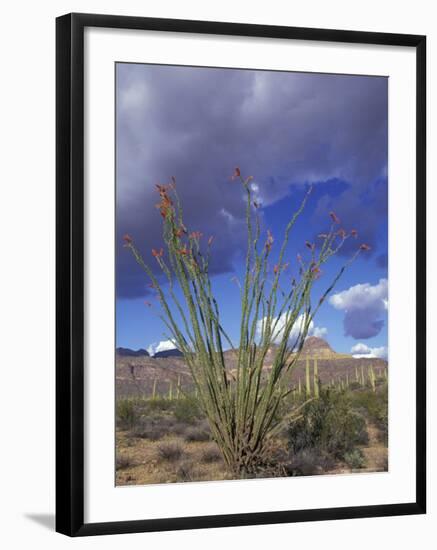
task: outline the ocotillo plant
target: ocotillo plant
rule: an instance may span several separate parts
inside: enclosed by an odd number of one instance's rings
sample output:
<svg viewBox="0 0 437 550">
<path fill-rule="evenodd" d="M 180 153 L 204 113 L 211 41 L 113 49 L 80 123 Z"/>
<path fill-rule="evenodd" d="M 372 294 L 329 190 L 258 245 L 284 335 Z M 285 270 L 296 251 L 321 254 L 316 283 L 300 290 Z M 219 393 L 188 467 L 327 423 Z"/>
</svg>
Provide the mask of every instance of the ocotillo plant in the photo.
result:
<svg viewBox="0 0 437 550">
<path fill-rule="evenodd" d="M 241 184 L 245 197 L 245 211 L 247 231 L 247 245 L 243 280 L 241 284 L 241 306 L 239 343 L 236 347 L 222 325 L 219 305 L 214 294 L 209 269 L 209 262 L 213 246 L 212 236 L 204 245 L 199 231 L 189 231 L 184 222 L 182 207 L 177 193 L 175 178 L 169 185 L 157 185 L 160 201 L 157 207 L 162 217 L 165 248 L 153 249 L 152 254 L 164 277 L 158 277 L 141 255 L 129 234 L 124 236 L 125 246 L 131 250 L 138 262 L 148 275 L 162 307 L 161 317 L 169 332 L 169 337 L 183 354 L 197 391 L 200 404 L 208 420 L 213 437 L 218 445 L 229 468 L 238 476 L 253 472 L 268 461 L 266 441 L 280 429 L 279 406 L 291 390 L 280 383 L 297 362 L 313 318 L 345 270 L 361 251 L 370 249 L 363 243 L 329 283 L 319 299 L 313 304 L 312 293 L 314 282 L 321 276 L 321 267 L 341 249 L 347 238 L 357 236 L 355 229 L 348 234 L 340 226 L 340 221 L 334 212 L 330 212 L 331 223 L 327 232 L 319 235 L 321 246 L 306 242 L 308 257 L 297 256 L 296 274 L 285 282 L 286 256 L 292 230 L 307 202 L 311 189 L 306 193 L 300 205 L 288 221 L 275 259 L 274 268 L 270 268 L 275 239 L 268 230 L 266 240 L 262 239 L 259 205 L 253 200 L 251 178 L 243 178 L 237 167 L 231 179 Z M 237 360 L 235 375 L 226 369 L 224 349 L 232 348 Z M 272 366 L 268 373 L 263 369 L 266 355 L 275 342 Z"/>
</svg>

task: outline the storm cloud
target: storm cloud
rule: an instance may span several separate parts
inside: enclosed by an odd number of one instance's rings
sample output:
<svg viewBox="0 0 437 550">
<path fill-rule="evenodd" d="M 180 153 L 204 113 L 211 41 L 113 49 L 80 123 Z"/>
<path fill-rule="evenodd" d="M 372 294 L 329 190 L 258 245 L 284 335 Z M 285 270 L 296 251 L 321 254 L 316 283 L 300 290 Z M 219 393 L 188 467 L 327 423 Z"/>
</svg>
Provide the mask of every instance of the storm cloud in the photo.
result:
<svg viewBox="0 0 437 550">
<path fill-rule="evenodd" d="M 175 175 L 187 225 L 192 230 L 201 230 L 206 236 L 215 235 L 212 273 L 232 271 L 234 261 L 244 248 L 244 198 L 237 185 L 228 180 L 235 166 L 240 166 L 244 175 L 253 175 L 260 199 L 264 205 L 272 204 L 290 193 L 293 186 L 311 182 L 323 182 L 335 177 L 347 183 L 339 198 L 322 194 L 314 214 L 315 220 L 334 207 L 350 229 L 357 224 L 357 211 L 363 213 L 358 230 L 363 241 L 375 243 L 378 228 L 386 216 L 387 172 L 387 79 L 375 77 L 180 67 L 118 63 L 117 68 L 116 98 L 117 295 L 121 297 L 143 296 L 147 291 L 147 282 L 131 256 L 122 247 L 122 235 L 129 232 L 148 262 L 151 249 L 161 246 L 160 217 L 154 206 L 157 201 L 155 183 L 164 183 Z"/>
</svg>

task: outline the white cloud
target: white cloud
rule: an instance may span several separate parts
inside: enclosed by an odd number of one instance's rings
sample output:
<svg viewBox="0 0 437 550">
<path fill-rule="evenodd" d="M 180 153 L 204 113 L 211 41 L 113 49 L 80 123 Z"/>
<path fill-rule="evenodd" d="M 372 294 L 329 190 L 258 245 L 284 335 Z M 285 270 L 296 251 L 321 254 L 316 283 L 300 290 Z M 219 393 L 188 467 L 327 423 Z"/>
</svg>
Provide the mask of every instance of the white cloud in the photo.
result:
<svg viewBox="0 0 437 550">
<path fill-rule="evenodd" d="M 174 349 L 176 349 L 176 346 L 172 340 L 164 340 L 166 341 L 161 341 L 157 343 L 153 343 L 149 345 L 147 349 L 148 353 L 152 356 L 159 352 L 166 351 Z"/>
<path fill-rule="evenodd" d="M 334 294 L 329 300 L 330 304 L 334 306 L 336 309 L 349 311 L 353 309 L 364 309 L 375 306 L 381 309 L 387 309 L 388 283 L 387 279 L 380 279 L 377 285 L 372 286 L 370 283 L 359 284 L 351 287 L 347 290 Z"/>
<path fill-rule="evenodd" d="M 376 286 L 369 283 L 359 284 L 351 287 L 330 297 L 329 302 L 335 309 L 345 311 L 344 322 L 345 335 L 358 339 L 363 339 L 370 338 L 377 335 L 381 330 L 384 325 L 384 320 L 388 307 L 388 283 L 387 279 L 380 279 Z"/>
<path fill-rule="evenodd" d="M 289 335 L 289 342 L 294 344 L 298 338 L 300 332 L 303 328 L 305 320 L 305 315 L 301 313 L 298 317 Z M 323 327 L 316 327 L 313 321 L 310 321 L 309 327 L 307 336 L 325 337 L 327 333 L 327 328 Z M 286 321 L 286 314 L 282 314 L 277 323 L 275 330 L 276 337 L 274 341 L 276 343 L 280 342 L 283 336 L 283 332 Z M 263 318 L 257 321 L 257 336 L 260 338 L 263 324 Z M 274 319 L 272 324 L 274 325 L 277 319 Z"/>
<path fill-rule="evenodd" d="M 351 352 L 354 358 L 375 358 L 388 359 L 388 348 L 384 346 L 372 348 L 363 343 L 358 343 L 351 348 Z"/>
<path fill-rule="evenodd" d="M 314 329 L 312 335 L 316 337 L 323 338 L 327 335 L 327 331 L 328 332 L 326 327 L 314 327 Z"/>
</svg>

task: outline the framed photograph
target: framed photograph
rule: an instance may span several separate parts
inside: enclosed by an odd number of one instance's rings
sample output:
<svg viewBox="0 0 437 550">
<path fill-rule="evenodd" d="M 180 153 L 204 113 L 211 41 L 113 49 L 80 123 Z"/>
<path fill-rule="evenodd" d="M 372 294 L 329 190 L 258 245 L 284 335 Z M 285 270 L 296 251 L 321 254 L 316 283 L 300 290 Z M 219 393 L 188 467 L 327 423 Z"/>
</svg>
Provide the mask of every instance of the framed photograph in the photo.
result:
<svg viewBox="0 0 437 550">
<path fill-rule="evenodd" d="M 426 65 L 425 36 L 69 13 L 57 19 L 57 474 L 57 531 L 72 536 L 201 528 L 425 513 L 425 144 Z"/>
</svg>

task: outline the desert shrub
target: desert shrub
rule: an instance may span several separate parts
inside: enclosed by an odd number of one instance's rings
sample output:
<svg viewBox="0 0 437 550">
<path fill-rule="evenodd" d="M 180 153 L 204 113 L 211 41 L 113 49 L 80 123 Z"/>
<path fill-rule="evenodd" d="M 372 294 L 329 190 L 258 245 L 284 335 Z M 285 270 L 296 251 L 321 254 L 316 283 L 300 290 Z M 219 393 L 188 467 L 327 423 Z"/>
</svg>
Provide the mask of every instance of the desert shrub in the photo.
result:
<svg viewBox="0 0 437 550">
<path fill-rule="evenodd" d="M 131 428 L 135 424 L 138 419 L 138 416 L 134 401 L 129 399 L 119 399 L 116 403 L 116 415 L 117 425 L 121 428 Z"/>
<path fill-rule="evenodd" d="M 201 461 L 205 463 L 210 463 L 217 462 L 222 460 L 222 456 L 219 449 L 216 444 L 212 443 L 211 443 L 202 450 L 201 457 Z"/>
<path fill-rule="evenodd" d="M 184 452 L 182 447 L 179 443 L 175 442 L 164 442 L 159 445 L 157 449 L 158 457 L 163 460 L 169 461 L 170 462 L 174 462 L 178 460 L 182 457 Z"/>
<path fill-rule="evenodd" d="M 334 467 L 335 463 L 332 457 L 324 453 L 320 453 L 318 449 L 313 448 L 311 449 L 307 449 L 301 450 L 292 455 L 291 459 L 285 466 L 286 474 L 290 476 L 303 476 L 320 474 Z"/>
<path fill-rule="evenodd" d="M 118 454 L 116 458 L 116 469 L 118 470 L 125 469 L 133 465 L 133 462 L 128 455 L 122 455 Z"/>
<path fill-rule="evenodd" d="M 198 402 L 194 397 L 187 396 L 180 399 L 175 400 L 174 413 L 175 418 L 181 422 L 192 423 L 203 416 L 202 415 Z"/>
<path fill-rule="evenodd" d="M 362 452 L 358 447 L 352 450 L 345 453 L 344 458 L 345 461 L 348 466 L 353 469 L 359 469 L 365 467 L 365 458 Z"/>
<path fill-rule="evenodd" d="M 170 431 L 170 433 L 184 437 L 187 430 L 187 424 L 183 422 L 179 422 L 179 421 L 176 422 L 173 420 Z"/>
<path fill-rule="evenodd" d="M 176 472 L 177 480 L 182 481 L 191 481 L 195 478 L 196 472 L 195 466 L 190 460 L 185 460 L 177 466 Z"/>
<path fill-rule="evenodd" d="M 148 439 L 152 441 L 156 441 L 162 438 L 167 433 L 164 427 L 155 424 L 142 423 L 136 426 L 129 432 L 129 436 L 137 438 Z"/>
<path fill-rule="evenodd" d="M 190 428 L 186 431 L 185 436 L 185 440 L 189 442 L 197 442 L 210 441 L 211 437 L 210 431 L 208 425 L 205 423 L 203 423 L 198 426 Z"/>
<path fill-rule="evenodd" d="M 147 410 L 150 411 L 168 411 L 173 409 L 174 407 L 174 401 L 160 397 L 156 397 L 155 399 L 149 399 L 147 402 Z"/>
<path fill-rule="evenodd" d="M 355 392 L 351 393 L 350 398 L 353 407 L 368 418 L 372 422 L 376 425 L 380 432 L 380 439 L 386 446 L 388 443 L 388 399 L 387 384 L 385 383 L 375 392 L 368 390 Z"/>
<path fill-rule="evenodd" d="M 288 432 L 288 444 L 292 453 L 298 453 L 304 450 L 314 449 L 319 451 L 321 456 L 328 454 L 337 459 L 343 459 L 345 454 L 353 450 L 356 445 L 368 443 L 368 439 L 365 418 L 359 413 L 353 409 L 350 402 L 344 393 L 328 390 L 321 391 L 319 399 L 312 400 L 305 408 L 300 418 L 289 425 Z"/>
<path fill-rule="evenodd" d="M 377 460 L 377 467 L 379 471 L 388 471 L 388 456 L 387 454 L 383 454 L 385 455 L 379 457 Z"/>
</svg>

